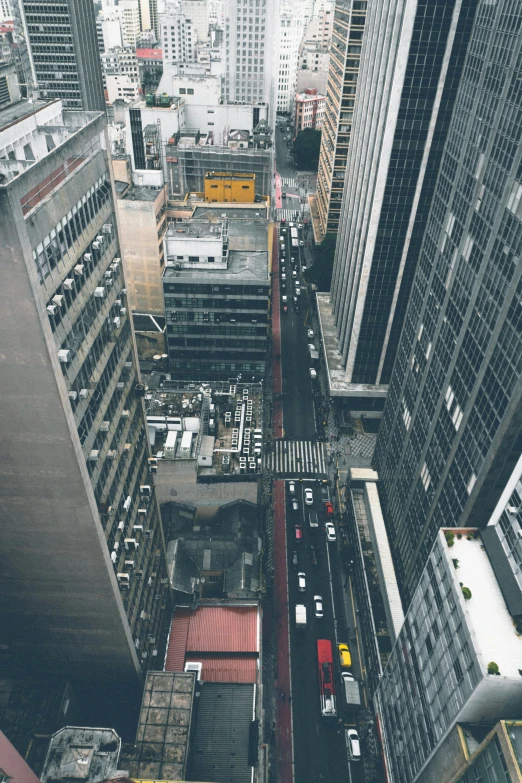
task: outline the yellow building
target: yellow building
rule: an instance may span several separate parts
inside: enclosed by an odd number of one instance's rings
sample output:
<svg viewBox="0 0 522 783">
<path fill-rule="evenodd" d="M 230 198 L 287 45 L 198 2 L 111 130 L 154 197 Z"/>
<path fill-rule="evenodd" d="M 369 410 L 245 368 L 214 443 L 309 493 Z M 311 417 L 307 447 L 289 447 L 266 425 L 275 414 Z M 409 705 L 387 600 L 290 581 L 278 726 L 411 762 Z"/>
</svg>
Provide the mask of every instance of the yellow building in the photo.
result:
<svg viewBox="0 0 522 783">
<path fill-rule="evenodd" d="M 221 172 L 208 172 L 205 174 L 204 187 L 204 199 L 208 202 L 219 202 L 254 203 L 255 199 L 255 183 L 256 175 L 247 173 L 243 174 L 233 174 Z"/>
</svg>

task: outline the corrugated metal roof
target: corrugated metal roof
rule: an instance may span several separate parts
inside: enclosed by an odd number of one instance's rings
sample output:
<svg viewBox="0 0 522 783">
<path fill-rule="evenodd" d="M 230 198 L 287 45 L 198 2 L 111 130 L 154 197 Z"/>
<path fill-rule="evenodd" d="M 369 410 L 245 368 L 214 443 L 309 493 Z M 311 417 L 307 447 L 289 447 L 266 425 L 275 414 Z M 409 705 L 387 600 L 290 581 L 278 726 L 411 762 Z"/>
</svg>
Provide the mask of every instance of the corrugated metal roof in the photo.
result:
<svg viewBox="0 0 522 783">
<path fill-rule="evenodd" d="M 192 652 L 232 652 L 259 653 L 258 624 L 258 606 L 240 607 L 222 605 L 214 607 L 199 607 L 191 617 L 186 650 Z"/>
<path fill-rule="evenodd" d="M 183 672 L 184 668 L 185 651 L 186 651 L 190 620 L 190 611 L 187 609 L 178 609 L 175 614 L 172 621 L 166 658 L 165 667 L 165 671 L 174 671 Z"/>
<path fill-rule="evenodd" d="M 257 663 L 258 659 L 254 657 L 236 658 L 215 657 L 207 659 L 201 656 L 187 655 L 185 662 L 201 662 L 203 665 L 201 679 L 205 682 L 248 683 L 256 683 L 258 675 Z"/>
</svg>

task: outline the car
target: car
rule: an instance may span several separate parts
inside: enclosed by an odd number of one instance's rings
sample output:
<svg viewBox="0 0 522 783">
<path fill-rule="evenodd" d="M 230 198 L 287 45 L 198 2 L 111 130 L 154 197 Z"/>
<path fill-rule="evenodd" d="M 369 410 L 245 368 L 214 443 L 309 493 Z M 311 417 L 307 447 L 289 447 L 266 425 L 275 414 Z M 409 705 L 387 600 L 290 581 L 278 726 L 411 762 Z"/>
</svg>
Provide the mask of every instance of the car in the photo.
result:
<svg viewBox="0 0 522 783">
<path fill-rule="evenodd" d="M 292 508 L 292 510 L 296 512 L 299 510 L 299 506 L 297 498 L 293 497 L 291 502 Z"/>
<path fill-rule="evenodd" d="M 334 525 L 330 522 L 326 522 L 325 525 L 326 535 L 328 543 L 329 542 L 335 542 L 336 540 L 336 533 Z"/>
<path fill-rule="evenodd" d="M 317 377 L 317 373 L 315 369 L 313 368 L 309 368 L 309 373 L 312 380 L 315 380 Z"/>
<path fill-rule="evenodd" d="M 297 226 L 298 229 L 301 230 L 303 229 L 303 225 L 302 223 L 298 223 Z"/>
<path fill-rule="evenodd" d="M 286 283 L 282 282 L 280 287 L 281 289 L 281 291 L 286 291 Z"/>
<path fill-rule="evenodd" d="M 354 729 L 346 729 L 345 732 L 345 736 L 347 752 L 348 758 L 352 761 L 361 761 L 361 751 L 359 737 L 357 731 Z"/>
<path fill-rule="evenodd" d="M 286 270 L 285 266 L 283 265 L 281 265 L 280 270 L 281 274 L 285 274 Z"/>
<path fill-rule="evenodd" d="M 297 278 L 297 270 L 294 268 L 292 271 L 292 276 L 293 278 Z"/>
<path fill-rule="evenodd" d="M 293 302 L 295 306 L 298 306 L 298 300 L 296 296 L 293 297 Z"/>
<path fill-rule="evenodd" d="M 307 267 L 307 265 L 303 262 L 301 266 L 301 271 L 304 272 L 306 271 Z"/>
<path fill-rule="evenodd" d="M 327 517 L 333 517 L 334 515 L 334 509 L 332 504 L 330 501 L 326 501 L 324 504 Z"/>
<path fill-rule="evenodd" d="M 288 299 L 287 295 L 283 295 L 282 298 L 282 303 L 283 305 L 287 305 L 288 301 Z"/>
<path fill-rule="evenodd" d="M 351 668 L 352 662 L 351 655 L 347 644 L 341 642 L 338 646 L 339 659 L 340 665 L 342 669 Z"/>
<path fill-rule="evenodd" d="M 284 273 L 281 274 L 281 279 L 282 281 L 286 281 L 286 274 Z"/>
<path fill-rule="evenodd" d="M 312 566 L 317 566 L 319 562 L 318 555 L 318 551 L 315 546 L 311 546 L 310 549 L 311 562 Z"/>
<path fill-rule="evenodd" d="M 298 555 L 297 551 L 294 550 L 293 552 L 292 561 L 293 566 L 296 567 L 298 566 Z"/>
<path fill-rule="evenodd" d="M 287 195 L 286 192 L 282 192 L 282 198 L 285 199 L 286 199 Z"/>
<path fill-rule="evenodd" d="M 311 488 L 305 488 L 304 492 L 305 500 L 305 504 L 308 505 L 313 505 L 313 492 Z"/>
<path fill-rule="evenodd" d="M 299 572 L 297 576 L 298 578 L 298 588 L 299 592 L 305 592 L 306 590 L 306 580 L 305 573 L 303 572 Z"/>
<path fill-rule="evenodd" d="M 314 337 L 314 332 L 312 328 L 308 328 L 307 333 L 307 335 L 309 339 L 313 339 Z"/>
<path fill-rule="evenodd" d="M 295 312 L 298 314 L 300 310 L 299 311 L 299 306 L 297 303 L 295 306 Z"/>
<path fill-rule="evenodd" d="M 289 494 L 294 495 L 295 495 L 296 491 L 296 486 L 294 481 L 290 481 L 288 485 L 288 488 Z"/>
<path fill-rule="evenodd" d="M 300 296 L 301 291 L 300 286 L 296 284 L 295 289 L 295 294 L 296 296 Z"/>
<path fill-rule="evenodd" d="M 296 226 L 297 225 L 293 222 L 289 222 L 288 226 L 290 229 Z"/>
<path fill-rule="evenodd" d="M 313 601 L 314 599 L 314 609 L 316 618 L 323 618 L 324 615 L 323 610 L 323 600 L 321 595 L 315 595 Z"/>
<path fill-rule="evenodd" d="M 341 671 L 341 679 L 343 683 L 349 681 L 355 681 L 355 677 L 349 672 L 345 671 Z"/>
<path fill-rule="evenodd" d="M 304 247 L 304 243 L 305 244 L 303 240 L 299 240 L 299 245 L 300 247 Z"/>
<path fill-rule="evenodd" d="M 302 529 L 300 525 L 295 525 L 295 537 L 297 542 L 301 542 L 303 535 Z"/>
<path fill-rule="evenodd" d="M 308 350 L 311 351 L 315 351 L 315 345 L 313 343 L 309 343 L 307 346 Z"/>
</svg>

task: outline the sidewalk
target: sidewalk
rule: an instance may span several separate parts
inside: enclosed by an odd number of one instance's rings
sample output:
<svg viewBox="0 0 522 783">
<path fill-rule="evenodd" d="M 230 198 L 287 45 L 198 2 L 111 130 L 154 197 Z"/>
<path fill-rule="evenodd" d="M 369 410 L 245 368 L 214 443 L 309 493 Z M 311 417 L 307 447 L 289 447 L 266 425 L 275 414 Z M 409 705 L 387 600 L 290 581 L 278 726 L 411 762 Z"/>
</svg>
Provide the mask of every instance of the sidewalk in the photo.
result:
<svg viewBox="0 0 522 783">
<path fill-rule="evenodd" d="M 282 392 L 281 347 L 281 326 L 280 303 L 279 277 L 278 238 L 277 229 L 273 231 L 272 266 L 272 375 L 273 379 L 272 384 L 272 390 L 274 397 Z M 273 438 L 281 438 L 283 435 L 283 419 L 282 404 L 279 399 L 275 399 L 273 407 L 272 422 Z"/>
</svg>

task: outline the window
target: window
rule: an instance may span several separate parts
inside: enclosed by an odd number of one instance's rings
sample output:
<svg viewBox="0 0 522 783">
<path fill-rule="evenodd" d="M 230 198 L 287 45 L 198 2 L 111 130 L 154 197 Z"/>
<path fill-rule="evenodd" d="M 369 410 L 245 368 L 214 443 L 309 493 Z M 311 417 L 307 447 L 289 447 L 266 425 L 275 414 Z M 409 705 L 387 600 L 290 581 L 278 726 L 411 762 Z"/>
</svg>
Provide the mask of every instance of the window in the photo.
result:
<svg viewBox="0 0 522 783">
<path fill-rule="evenodd" d="M 180 95 L 182 95 L 186 94 L 186 89 L 184 88 L 180 88 L 179 91 Z"/>
<path fill-rule="evenodd" d="M 210 257 L 209 255 L 208 260 L 209 261 L 207 262 L 212 263 L 215 261 L 215 257 Z"/>
<path fill-rule="evenodd" d="M 458 659 L 455 659 L 454 664 L 453 662 L 453 667 L 457 681 L 458 682 L 460 682 L 463 678 L 463 673 L 461 665 Z"/>
<path fill-rule="evenodd" d="M 199 257 L 197 256 L 189 256 L 189 263 L 199 263 Z"/>
<path fill-rule="evenodd" d="M 187 88 L 187 94 L 190 95 L 194 95 L 194 89 L 190 88 Z"/>
</svg>

